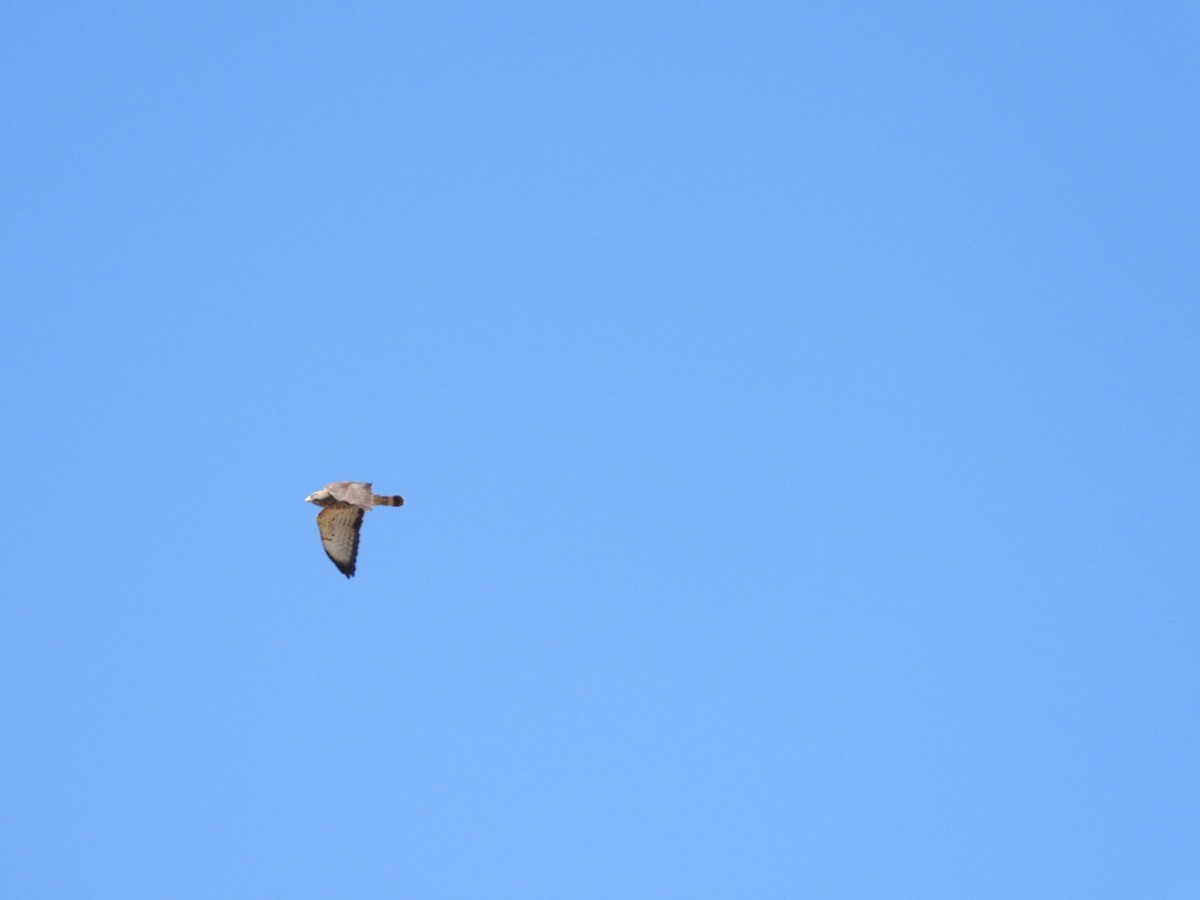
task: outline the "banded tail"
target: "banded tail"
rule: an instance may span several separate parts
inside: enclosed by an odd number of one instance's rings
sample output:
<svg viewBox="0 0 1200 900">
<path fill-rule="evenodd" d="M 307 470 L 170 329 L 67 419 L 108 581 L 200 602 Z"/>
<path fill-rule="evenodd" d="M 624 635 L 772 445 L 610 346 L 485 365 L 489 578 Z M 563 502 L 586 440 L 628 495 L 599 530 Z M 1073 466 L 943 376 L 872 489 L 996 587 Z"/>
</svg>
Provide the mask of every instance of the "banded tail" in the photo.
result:
<svg viewBox="0 0 1200 900">
<path fill-rule="evenodd" d="M 385 496 L 373 495 L 373 505 L 378 506 L 389 506 L 398 507 L 404 505 L 404 498 L 398 495 L 390 496 Z"/>
</svg>

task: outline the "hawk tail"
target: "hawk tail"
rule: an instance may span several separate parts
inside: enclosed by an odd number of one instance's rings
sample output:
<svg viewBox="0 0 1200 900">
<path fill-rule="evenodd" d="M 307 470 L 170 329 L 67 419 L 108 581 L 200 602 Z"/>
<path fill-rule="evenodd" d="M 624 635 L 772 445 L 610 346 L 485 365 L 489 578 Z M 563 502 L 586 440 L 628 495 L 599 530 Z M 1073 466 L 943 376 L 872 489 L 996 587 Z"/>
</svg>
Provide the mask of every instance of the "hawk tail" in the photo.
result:
<svg viewBox="0 0 1200 900">
<path fill-rule="evenodd" d="M 398 507 L 404 505 L 404 498 L 398 495 L 392 496 L 385 496 L 373 495 L 373 505 L 380 506 L 389 506 Z"/>
</svg>

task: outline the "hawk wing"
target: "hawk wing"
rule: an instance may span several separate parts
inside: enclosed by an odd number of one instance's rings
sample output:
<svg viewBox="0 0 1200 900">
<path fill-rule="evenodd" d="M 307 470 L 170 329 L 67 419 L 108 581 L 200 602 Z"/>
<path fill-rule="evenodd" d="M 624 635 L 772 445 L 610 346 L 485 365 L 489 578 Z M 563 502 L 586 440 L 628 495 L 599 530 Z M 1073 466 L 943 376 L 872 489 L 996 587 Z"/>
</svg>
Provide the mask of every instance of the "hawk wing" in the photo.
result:
<svg viewBox="0 0 1200 900">
<path fill-rule="evenodd" d="M 317 521 L 324 549 L 329 557 L 341 572 L 349 578 L 353 576 L 355 572 L 361 525 L 365 514 L 364 509 L 357 507 L 327 507 L 318 512 Z"/>
<path fill-rule="evenodd" d="M 353 482 L 335 482 L 325 487 L 336 500 L 369 509 L 372 507 L 373 492 L 371 483 Z"/>
</svg>

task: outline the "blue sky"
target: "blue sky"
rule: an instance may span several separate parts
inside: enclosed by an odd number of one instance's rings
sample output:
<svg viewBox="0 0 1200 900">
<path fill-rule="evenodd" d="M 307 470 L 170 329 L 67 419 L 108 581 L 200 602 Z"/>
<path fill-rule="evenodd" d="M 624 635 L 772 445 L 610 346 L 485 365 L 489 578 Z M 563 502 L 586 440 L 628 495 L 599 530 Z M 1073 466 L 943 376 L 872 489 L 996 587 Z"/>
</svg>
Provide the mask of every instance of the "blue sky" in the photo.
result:
<svg viewBox="0 0 1200 900">
<path fill-rule="evenodd" d="M 1133 4 L 578 4 L 11 4 L 0 15 L 0 146 L 8 549 L 0 656 L 0 894 L 13 897 L 1195 897 L 1200 889 L 1198 463 L 1200 364 L 1200 8 L 1195 3 Z M 367 517 L 357 578 L 346 581 L 323 555 L 306 493 L 340 479 L 368 480 L 409 502 Z"/>
</svg>

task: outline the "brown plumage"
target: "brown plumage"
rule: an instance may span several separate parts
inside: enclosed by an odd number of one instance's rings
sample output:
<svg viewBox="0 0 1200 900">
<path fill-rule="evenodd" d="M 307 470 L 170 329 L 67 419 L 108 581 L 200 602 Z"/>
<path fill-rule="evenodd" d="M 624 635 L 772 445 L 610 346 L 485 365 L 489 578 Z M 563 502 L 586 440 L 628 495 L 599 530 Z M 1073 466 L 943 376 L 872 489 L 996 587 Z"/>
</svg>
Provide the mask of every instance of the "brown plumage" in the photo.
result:
<svg viewBox="0 0 1200 900">
<path fill-rule="evenodd" d="M 325 551 L 337 568 L 348 578 L 355 574 L 361 526 L 365 513 L 375 506 L 400 506 L 404 504 L 403 496 L 381 496 L 373 494 L 372 483 L 342 481 L 329 484 L 323 489 L 309 495 L 305 500 L 322 508 L 317 517 L 318 526 Z"/>
</svg>

